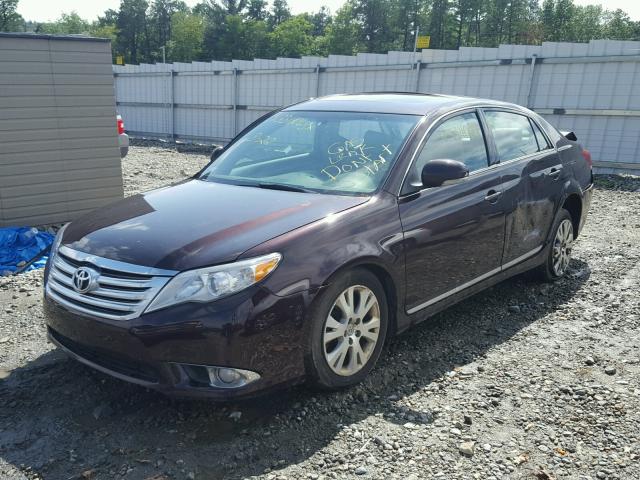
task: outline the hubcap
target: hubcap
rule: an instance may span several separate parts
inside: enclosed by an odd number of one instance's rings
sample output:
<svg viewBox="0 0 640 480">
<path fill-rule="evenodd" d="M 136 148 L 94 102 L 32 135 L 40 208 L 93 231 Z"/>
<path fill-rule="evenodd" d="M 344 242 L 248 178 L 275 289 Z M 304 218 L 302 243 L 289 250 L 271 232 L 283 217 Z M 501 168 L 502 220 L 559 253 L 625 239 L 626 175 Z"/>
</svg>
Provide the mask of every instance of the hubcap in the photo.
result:
<svg viewBox="0 0 640 480">
<path fill-rule="evenodd" d="M 552 260 L 553 264 L 553 269 L 556 276 L 562 276 L 565 272 L 569 264 L 571 257 L 572 246 L 574 238 L 573 233 L 573 226 L 570 220 L 565 219 L 560 224 L 557 231 L 553 246 L 553 256 Z"/>
<path fill-rule="evenodd" d="M 357 284 L 346 289 L 338 296 L 329 312 L 323 331 L 323 348 L 325 359 L 333 372 L 342 376 L 352 376 L 363 368 L 373 353 L 379 337 L 380 327 L 380 307 L 374 292 L 367 287 Z"/>
</svg>

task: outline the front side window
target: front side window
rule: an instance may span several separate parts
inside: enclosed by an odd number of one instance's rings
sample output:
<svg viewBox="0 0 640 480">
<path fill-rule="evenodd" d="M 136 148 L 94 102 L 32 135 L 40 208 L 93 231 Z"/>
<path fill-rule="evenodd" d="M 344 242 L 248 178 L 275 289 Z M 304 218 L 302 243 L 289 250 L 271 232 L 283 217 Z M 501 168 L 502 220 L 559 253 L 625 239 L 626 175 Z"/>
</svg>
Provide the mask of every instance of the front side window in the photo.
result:
<svg viewBox="0 0 640 480">
<path fill-rule="evenodd" d="M 283 111 L 273 115 L 242 136 L 202 173 L 201 180 L 252 186 L 277 185 L 327 193 L 362 194 L 374 192 L 383 182 L 395 161 L 405 140 L 420 120 L 421 116 L 352 112 Z"/>
<path fill-rule="evenodd" d="M 456 116 L 443 122 L 432 132 L 411 169 L 408 183 L 415 188 L 421 186 L 421 173 L 424 166 L 428 161 L 439 159 L 448 159 L 460 161 L 466 165 L 470 172 L 479 170 L 488 166 L 488 156 L 484 137 L 476 113 L 472 112 Z"/>
<path fill-rule="evenodd" d="M 538 144 L 530 123 L 528 117 L 523 115 L 509 112 L 497 111 L 485 111 L 485 115 L 487 123 L 493 135 L 498 155 L 498 161 L 503 162 L 511 160 L 534 153 L 538 152 Z"/>
</svg>

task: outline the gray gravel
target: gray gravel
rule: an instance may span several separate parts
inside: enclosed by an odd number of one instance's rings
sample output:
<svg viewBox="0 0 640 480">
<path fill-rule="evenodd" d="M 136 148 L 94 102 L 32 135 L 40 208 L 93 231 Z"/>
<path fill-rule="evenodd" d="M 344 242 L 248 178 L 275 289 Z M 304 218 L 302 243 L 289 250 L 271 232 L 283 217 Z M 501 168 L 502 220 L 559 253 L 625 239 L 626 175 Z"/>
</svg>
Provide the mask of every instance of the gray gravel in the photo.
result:
<svg viewBox="0 0 640 480">
<path fill-rule="evenodd" d="M 536 478 L 625 479 L 640 478 L 640 179 L 625 177 L 599 178 L 587 227 L 578 241 L 568 277 L 554 285 L 539 284 L 523 276 L 499 285 L 452 308 L 391 341 L 374 372 L 362 386 L 338 393 L 322 393 L 301 386 L 252 401 L 222 405 L 200 401 L 172 400 L 90 370 L 52 350 L 46 342 L 40 306 L 42 274 L 36 271 L 14 278 L 0 278 L 0 479 L 205 479 L 257 477 L 271 479 L 329 478 L 466 479 Z M 123 163 L 127 195 L 190 176 L 208 161 L 205 155 L 155 147 L 133 147 Z"/>
</svg>

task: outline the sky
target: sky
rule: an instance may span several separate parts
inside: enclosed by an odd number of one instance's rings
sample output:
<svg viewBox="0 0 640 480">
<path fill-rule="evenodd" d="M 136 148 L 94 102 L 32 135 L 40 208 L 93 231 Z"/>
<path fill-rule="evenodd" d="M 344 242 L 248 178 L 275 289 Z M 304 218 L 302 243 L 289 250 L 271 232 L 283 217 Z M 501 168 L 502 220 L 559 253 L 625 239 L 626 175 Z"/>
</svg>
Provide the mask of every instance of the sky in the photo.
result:
<svg viewBox="0 0 640 480">
<path fill-rule="evenodd" d="M 18 11 L 25 19 L 41 22 L 55 21 L 63 13 L 75 11 L 82 17 L 89 20 L 94 20 L 106 10 L 110 8 L 117 10 L 121 0 L 19 0 Z M 619 8 L 627 12 L 633 20 L 640 20 L 640 0 L 574 0 L 574 3 L 581 5 L 592 4 L 601 4 L 604 8 L 612 10 Z M 345 0 L 289 0 L 288 2 L 293 13 L 314 12 L 324 5 L 334 12 L 343 4 Z M 186 0 L 186 3 L 192 6 L 200 2 L 198 0 Z"/>
</svg>

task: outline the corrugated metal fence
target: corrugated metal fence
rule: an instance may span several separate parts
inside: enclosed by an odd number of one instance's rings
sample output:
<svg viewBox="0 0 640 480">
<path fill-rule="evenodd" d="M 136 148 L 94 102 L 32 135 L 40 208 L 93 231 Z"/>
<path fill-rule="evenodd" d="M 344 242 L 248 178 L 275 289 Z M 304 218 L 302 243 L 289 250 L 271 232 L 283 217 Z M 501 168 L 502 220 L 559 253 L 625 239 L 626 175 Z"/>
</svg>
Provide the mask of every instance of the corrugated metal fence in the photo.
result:
<svg viewBox="0 0 640 480">
<path fill-rule="evenodd" d="M 270 110 L 308 98 L 337 93 L 384 91 L 432 92 L 505 100 L 532 108 L 562 130 L 573 130 L 591 152 L 600 173 L 617 172 L 640 173 L 640 42 L 597 40 L 586 44 L 545 42 L 541 46 L 501 45 L 497 48 L 461 48 L 457 50 L 425 50 L 416 54 L 409 52 L 390 52 L 386 54 L 359 54 L 355 56 L 304 57 L 300 59 L 280 58 L 273 60 L 177 63 L 170 64 L 114 66 L 118 110 L 123 116 L 129 132 L 135 136 L 225 143 L 249 123 Z"/>
</svg>

